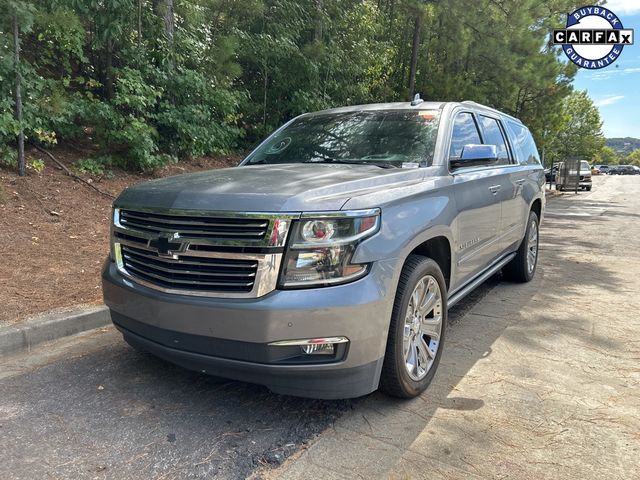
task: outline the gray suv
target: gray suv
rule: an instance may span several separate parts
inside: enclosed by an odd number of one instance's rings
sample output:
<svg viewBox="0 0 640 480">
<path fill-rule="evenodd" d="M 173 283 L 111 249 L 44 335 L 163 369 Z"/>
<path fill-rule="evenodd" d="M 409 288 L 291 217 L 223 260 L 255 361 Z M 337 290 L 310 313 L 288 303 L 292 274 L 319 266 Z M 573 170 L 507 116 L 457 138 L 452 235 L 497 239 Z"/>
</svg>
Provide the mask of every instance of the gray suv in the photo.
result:
<svg viewBox="0 0 640 480">
<path fill-rule="evenodd" d="M 536 271 L 539 223 L 544 209 L 544 174 L 531 133 L 519 120 L 473 102 L 449 103 L 416 101 L 348 107 L 301 115 L 278 129 L 236 167 L 153 180 L 124 190 L 114 203 L 110 255 L 103 270 L 103 293 L 114 323 L 129 344 L 182 366 L 208 374 L 266 385 L 274 392 L 315 398 L 341 398 L 362 396 L 380 388 L 393 395 L 413 398 L 425 389 L 435 374 L 446 338 L 448 309 L 498 270 L 515 282 L 529 282 Z"/>
</svg>

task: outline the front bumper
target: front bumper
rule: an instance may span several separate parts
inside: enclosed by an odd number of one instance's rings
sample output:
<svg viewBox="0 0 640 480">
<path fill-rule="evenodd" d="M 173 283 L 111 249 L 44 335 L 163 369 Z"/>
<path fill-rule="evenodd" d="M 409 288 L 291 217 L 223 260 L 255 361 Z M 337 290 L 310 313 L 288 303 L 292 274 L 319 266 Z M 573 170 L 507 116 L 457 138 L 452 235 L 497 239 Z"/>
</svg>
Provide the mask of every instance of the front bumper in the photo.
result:
<svg viewBox="0 0 640 480">
<path fill-rule="evenodd" d="M 385 348 L 394 295 L 391 286 L 394 276 L 395 260 L 375 261 L 368 276 L 350 284 L 306 290 L 277 290 L 260 298 L 250 299 L 206 298 L 163 293 L 137 284 L 119 274 L 113 262 L 107 261 L 103 273 L 103 290 L 105 302 L 112 312 L 112 320 L 127 342 L 187 368 L 218 376 L 261 384 L 278 393 L 317 398 L 347 398 L 365 395 L 377 389 Z M 300 348 L 268 346 L 270 342 L 344 335 L 350 342 L 337 350 L 334 356 L 325 360 L 320 355 L 301 359 L 291 355 L 291 350 Z"/>
<path fill-rule="evenodd" d="M 582 187 L 591 186 L 592 184 L 592 179 L 589 175 L 589 177 L 584 176 L 586 177 L 581 177 L 579 181 L 579 186 Z"/>
</svg>

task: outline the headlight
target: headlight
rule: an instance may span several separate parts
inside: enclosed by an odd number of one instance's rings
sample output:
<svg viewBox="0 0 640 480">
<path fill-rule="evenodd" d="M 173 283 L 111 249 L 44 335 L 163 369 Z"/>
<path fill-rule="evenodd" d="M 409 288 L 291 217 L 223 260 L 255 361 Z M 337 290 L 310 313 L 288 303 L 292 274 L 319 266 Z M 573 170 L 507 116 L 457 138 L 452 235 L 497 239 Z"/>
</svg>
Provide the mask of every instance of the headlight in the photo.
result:
<svg viewBox="0 0 640 480">
<path fill-rule="evenodd" d="M 359 212 L 339 212 L 335 214 L 304 216 L 295 223 L 285 260 L 280 284 L 284 287 L 295 287 L 331 285 L 353 281 L 367 274 L 368 264 L 354 264 L 350 263 L 358 243 L 376 233 L 379 229 L 380 217 L 379 209 Z"/>
</svg>

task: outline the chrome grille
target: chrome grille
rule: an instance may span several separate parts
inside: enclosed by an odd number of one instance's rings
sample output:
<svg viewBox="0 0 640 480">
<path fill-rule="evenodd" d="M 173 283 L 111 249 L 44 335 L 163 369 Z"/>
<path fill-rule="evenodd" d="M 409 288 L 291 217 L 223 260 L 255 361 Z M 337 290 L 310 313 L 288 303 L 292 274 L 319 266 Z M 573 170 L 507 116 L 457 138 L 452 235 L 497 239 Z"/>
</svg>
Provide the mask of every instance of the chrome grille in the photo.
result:
<svg viewBox="0 0 640 480">
<path fill-rule="evenodd" d="M 120 210 L 120 223 L 123 227 L 154 234 L 165 233 L 174 233 L 181 237 L 216 239 L 229 239 L 253 242 L 262 240 L 266 235 L 269 224 L 268 219 L 214 217 L 195 215 L 188 216 L 182 215 L 173 215 L 125 210 Z"/>
<path fill-rule="evenodd" d="M 252 298 L 264 295 L 275 289 L 284 247 L 291 222 L 300 214 L 206 212 L 183 210 L 163 210 L 125 209 L 115 208 L 112 231 L 112 256 L 115 260 L 119 271 L 123 276 L 144 286 L 168 293 L 202 296 Z"/>
<path fill-rule="evenodd" d="M 251 292 L 254 286 L 259 261 L 253 260 L 202 258 L 195 257 L 173 258 L 163 258 L 153 251 L 122 245 L 121 250 L 123 266 L 131 275 L 168 289 L 186 289 L 204 292 Z"/>
</svg>

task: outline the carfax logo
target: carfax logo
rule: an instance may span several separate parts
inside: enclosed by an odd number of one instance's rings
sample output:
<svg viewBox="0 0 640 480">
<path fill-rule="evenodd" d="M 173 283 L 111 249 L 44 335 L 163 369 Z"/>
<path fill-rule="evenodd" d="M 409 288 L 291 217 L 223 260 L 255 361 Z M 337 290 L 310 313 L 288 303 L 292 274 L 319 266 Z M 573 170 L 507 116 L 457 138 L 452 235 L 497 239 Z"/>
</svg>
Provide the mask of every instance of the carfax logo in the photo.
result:
<svg viewBox="0 0 640 480">
<path fill-rule="evenodd" d="M 566 29 L 554 29 L 553 34 L 553 44 L 562 45 L 564 52 L 571 61 L 580 67 L 591 69 L 600 69 L 610 65 L 621 55 L 624 45 L 633 45 L 633 29 L 625 29 L 617 16 L 607 8 L 595 6 L 588 6 L 577 9 L 568 15 Z"/>
</svg>

